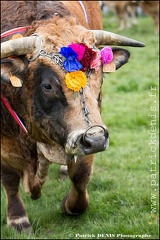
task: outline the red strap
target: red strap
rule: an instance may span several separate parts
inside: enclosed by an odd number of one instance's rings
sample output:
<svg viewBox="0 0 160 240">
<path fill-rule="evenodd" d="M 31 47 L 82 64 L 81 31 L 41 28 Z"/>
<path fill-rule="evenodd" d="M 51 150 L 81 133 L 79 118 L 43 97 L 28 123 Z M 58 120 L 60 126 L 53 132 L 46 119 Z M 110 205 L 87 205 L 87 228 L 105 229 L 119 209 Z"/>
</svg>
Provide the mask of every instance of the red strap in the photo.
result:
<svg viewBox="0 0 160 240">
<path fill-rule="evenodd" d="M 24 125 L 16 113 L 12 108 L 7 100 L 7 99 L 2 96 L 1 95 L 1 99 L 7 109 L 13 117 L 18 124 L 27 135 L 28 133 L 28 132 Z M 22 32 L 24 32 L 29 28 L 31 28 L 31 26 L 27 26 L 23 27 L 20 27 L 9 30 L 1 34 L 1 38 L 3 38 L 10 35 Z"/>
<path fill-rule="evenodd" d="M 29 28 L 31 28 L 31 26 L 27 26 L 23 27 L 20 27 L 9 30 L 1 34 L 1 38 L 3 38 L 10 35 L 22 32 L 24 32 Z"/>
<path fill-rule="evenodd" d="M 15 120 L 26 134 L 28 134 L 28 132 L 24 125 L 16 113 L 12 108 L 8 102 L 7 99 L 1 96 L 1 99 L 7 109 L 13 117 Z"/>
</svg>

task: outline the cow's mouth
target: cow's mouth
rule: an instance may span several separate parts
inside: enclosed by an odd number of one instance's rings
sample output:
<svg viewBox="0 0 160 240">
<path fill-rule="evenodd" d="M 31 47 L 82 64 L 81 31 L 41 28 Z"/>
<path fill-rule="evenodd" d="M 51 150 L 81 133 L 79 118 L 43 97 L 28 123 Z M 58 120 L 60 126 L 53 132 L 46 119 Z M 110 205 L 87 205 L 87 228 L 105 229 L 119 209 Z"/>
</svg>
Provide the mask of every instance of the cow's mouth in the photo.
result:
<svg viewBox="0 0 160 240">
<path fill-rule="evenodd" d="M 91 127 L 86 131 L 82 130 L 78 132 L 75 132 L 69 135 L 67 143 L 65 147 L 65 150 L 67 154 L 74 155 L 86 155 L 95 153 L 103 151 L 106 149 L 109 143 L 109 134 L 106 128 L 103 127 L 98 125 L 96 125 Z"/>
</svg>

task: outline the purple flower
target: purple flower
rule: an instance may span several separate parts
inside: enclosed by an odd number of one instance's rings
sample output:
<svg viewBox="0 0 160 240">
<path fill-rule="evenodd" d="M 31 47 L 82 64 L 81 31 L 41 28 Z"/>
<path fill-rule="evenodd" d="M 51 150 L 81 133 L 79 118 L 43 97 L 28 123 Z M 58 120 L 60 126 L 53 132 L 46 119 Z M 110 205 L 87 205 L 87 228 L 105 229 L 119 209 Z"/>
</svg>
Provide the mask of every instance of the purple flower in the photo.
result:
<svg viewBox="0 0 160 240">
<path fill-rule="evenodd" d="M 104 48 L 100 51 L 101 55 L 101 60 L 104 65 L 108 64 L 109 63 L 113 60 L 113 53 L 111 47 L 106 47 Z"/>
</svg>

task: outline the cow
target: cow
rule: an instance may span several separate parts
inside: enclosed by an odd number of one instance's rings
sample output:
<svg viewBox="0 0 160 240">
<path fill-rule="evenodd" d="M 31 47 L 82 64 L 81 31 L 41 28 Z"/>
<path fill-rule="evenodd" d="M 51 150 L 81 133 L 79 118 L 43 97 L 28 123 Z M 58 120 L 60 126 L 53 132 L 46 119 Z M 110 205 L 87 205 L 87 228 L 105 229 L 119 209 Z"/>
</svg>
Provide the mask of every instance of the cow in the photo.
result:
<svg viewBox="0 0 160 240">
<path fill-rule="evenodd" d="M 142 9 L 145 14 L 151 17 L 152 17 L 153 21 L 154 21 L 155 29 L 155 34 L 158 34 L 159 32 L 159 1 L 139 1 L 139 3 L 138 1 L 139 5 Z"/>
<path fill-rule="evenodd" d="M 129 28 L 133 25 L 137 25 L 138 23 L 136 11 L 137 11 L 137 7 L 140 7 L 144 14 L 145 14 L 148 16 L 152 17 L 155 27 L 155 32 L 156 34 L 159 33 L 159 1 L 102 1 L 101 3 L 101 7 L 103 11 L 103 7 L 106 6 L 113 12 L 118 16 L 119 26 L 119 28 L 118 28 L 120 31 L 126 29 L 124 28 Z"/>
<path fill-rule="evenodd" d="M 109 135 L 108 130 L 101 117 L 101 92 L 104 72 L 113 72 L 129 61 L 130 54 L 128 50 L 116 46 L 144 47 L 144 43 L 109 32 L 101 30 L 102 24 L 101 14 L 98 2 L 84 1 L 69 2 L 53 1 L 2 1 L 1 70 L 1 87 L 2 91 L 1 98 L 1 171 L 2 184 L 6 192 L 7 216 L 7 224 L 21 232 L 32 232 L 32 227 L 19 192 L 20 179 L 25 192 L 30 195 L 32 199 L 38 199 L 41 195 L 41 189 L 45 182 L 50 164 L 55 163 L 68 166 L 68 175 L 72 183 L 71 189 L 62 202 L 61 209 L 64 214 L 76 216 L 85 212 L 89 204 L 89 199 L 87 187 L 92 174 L 93 162 L 95 153 L 103 151 L 109 147 Z M 115 45 L 111 49 L 110 45 Z"/>
<path fill-rule="evenodd" d="M 129 28 L 133 25 L 137 25 L 138 24 L 136 15 L 136 11 L 137 3 L 134 2 L 136 1 L 102 1 L 102 11 L 104 6 L 108 7 L 118 18 L 119 23 L 118 30 L 124 30 L 125 28 Z"/>
</svg>

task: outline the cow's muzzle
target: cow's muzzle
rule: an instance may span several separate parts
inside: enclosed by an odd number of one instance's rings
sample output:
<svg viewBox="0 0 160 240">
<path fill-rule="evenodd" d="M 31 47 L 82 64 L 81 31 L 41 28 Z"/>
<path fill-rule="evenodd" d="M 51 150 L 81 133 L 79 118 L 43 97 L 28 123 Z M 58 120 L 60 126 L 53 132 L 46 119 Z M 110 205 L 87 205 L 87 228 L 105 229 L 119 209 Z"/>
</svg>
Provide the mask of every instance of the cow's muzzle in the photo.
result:
<svg viewBox="0 0 160 240">
<path fill-rule="evenodd" d="M 96 153 L 102 151 L 103 151 L 107 148 L 109 141 L 109 134 L 107 129 L 99 125 L 94 125 L 87 129 L 87 131 L 83 131 L 72 134 L 71 134 L 65 147 L 66 153 L 74 155 L 86 155 Z"/>
<path fill-rule="evenodd" d="M 82 141 L 84 153 L 87 155 L 88 154 L 99 152 L 105 150 L 106 148 L 107 147 L 109 134 L 107 130 L 101 126 L 98 125 L 90 127 L 85 133 L 84 133 L 82 137 L 83 137 L 83 141 Z"/>
</svg>

